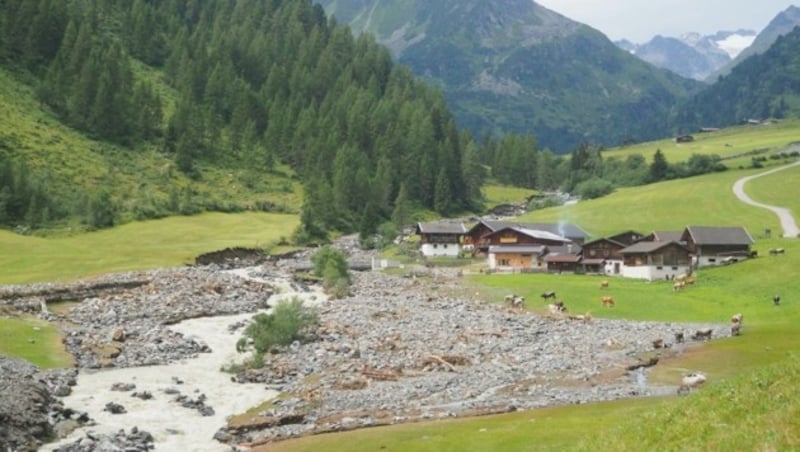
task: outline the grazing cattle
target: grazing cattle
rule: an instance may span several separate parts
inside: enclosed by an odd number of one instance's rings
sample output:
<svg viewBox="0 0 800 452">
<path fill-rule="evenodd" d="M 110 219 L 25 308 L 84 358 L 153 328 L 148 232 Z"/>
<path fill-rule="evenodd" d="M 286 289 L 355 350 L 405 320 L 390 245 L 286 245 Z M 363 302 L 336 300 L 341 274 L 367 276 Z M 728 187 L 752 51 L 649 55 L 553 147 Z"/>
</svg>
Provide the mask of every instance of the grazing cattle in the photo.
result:
<svg viewBox="0 0 800 452">
<path fill-rule="evenodd" d="M 784 249 L 782 248 L 772 248 L 770 249 L 769 250 L 769 254 L 772 255 L 784 254 Z"/>
<path fill-rule="evenodd" d="M 736 336 L 740 335 L 741 331 L 741 324 L 737 323 L 732 323 L 731 326 L 731 334 L 732 336 Z"/>
<path fill-rule="evenodd" d="M 659 338 L 660 339 L 653 340 L 652 344 L 653 344 L 654 349 L 659 349 L 666 348 L 669 346 L 668 345 L 663 339 Z"/>
<path fill-rule="evenodd" d="M 509 294 L 504 297 L 504 301 L 511 306 L 516 308 L 517 307 L 521 307 L 523 306 L 525 301 L 524 297 L 520 296 L 518 296 L 515 294 Z"/>
<path fill-rule="evenodd" d="M 689 393 L 692 389 L 700 386 L 706 382 L 706 377 L 701 373 L 691 373 L 681 378 L 681 383 L 678 389 L 678 394 L 684 394 Z"/>
<path fill-rule="evenodd" d="M 615 305 L 614 299 L 610 296 L 605 296 L 601 297 L 602 306 L 605 307 L 614 307 Z"/>
<path fill-rule="evenodd" d="M 548 291 L 541 294 L 541 297 L 546 300 L 547 299 L 553 298 L 554 300 L 556 297 L 556 293 L 553 291 Z"/>
<path fill-rule="evenodd" d="M 677 343 L 683 343 L 684 341 L 684 333 L 682 332 L 676 332 L 674 335 L 676 344 Z"/>
<path fill-rule="evenodd" d="M 780 304 L 781 300 L 781 299 L 780 295 L 776 294 L 773 297 L 773 302 L 775 306 L 778 306 Z"/>
<path fill-rule="evenodd" d="M 691 285 L 695 284 L 696 281 L 694 277 L 692 276 L 690 276 L 686 278 L 685 283 L 687 285 Z"/>
<path fill-rule="evenodd" d="M 567 317 L 571 320 L 575 320 L 582 321 L 585 323 L 589 323 L 592 321 L 592 317 L 590 313 L 587 312 L 586 314 L 582 315 L 570 315 Z"/>
<path fill-rule="evenodd" d="M 737 313 L 731 317 L 731 323 L 734 324 L 741 324 L 743 321 L 743 314 L 739 313 Z"/>
<path fill-rule="evenodd" d="M 673 292 L 679 291 L 683 289 L 684 288 L 686 283 L 682 281 L 681 281 L 673 283 L 673 289 L 672 287 Z"/>
<path fill-rule="evenodd" d="M 676 275 L 673 279 L 676 281 L 680 282 L 684 282 L 688 276 L 687 274 L 678 274 L 680 275 Z"/>
<path fill-rule="evenodd" d="M 713 330 L 710 328 L 706 328 L 708 329 L 698 330 L 694 333 L 693 338 L 695 340 L 709 340 L 711 339 Z"/>
<path fill-rule="evenodd" d="M 609 286 L 609 282 L 606 280 L 604 280 L 600 282 L 600 288 L 608 288 Z"/>
</svg>

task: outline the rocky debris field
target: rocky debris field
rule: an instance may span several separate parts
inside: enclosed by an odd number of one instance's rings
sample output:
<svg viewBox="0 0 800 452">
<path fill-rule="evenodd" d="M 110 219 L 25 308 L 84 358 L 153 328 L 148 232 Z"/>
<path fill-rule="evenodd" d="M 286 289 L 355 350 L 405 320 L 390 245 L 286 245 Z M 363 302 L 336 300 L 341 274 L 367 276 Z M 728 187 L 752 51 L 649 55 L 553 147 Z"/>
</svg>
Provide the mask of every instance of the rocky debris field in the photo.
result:
<svg viewBox="0 0 800 452">
<path fill-rule="evenodd" d="M 637 396 L 675 393 L 676 387 L 658 387 L 646 384 L 646 368 L 656 363 L 665 349 L 654 350 L 654 341 L 667 344 L 672 355 L 690 344 L 672 344 L 676 333 L 683 333 L 689 343 L 694 332 L 711 328 L 714 339 L 731 334 L 727 325 L 645 322 L 593 319 L 576 321 L 565 316 L 545 317 L 487 302 L 464 299 L 460 277 L 434 270 L 426 276 L 404 277 L 375 272 L 355 273 L 352 297 L 327 301 L 319 305 L 321 322 L 316 341 L 305 344 L 295 343 L 278 353 L 267 356 L 265 368 L 240 372 L 236 377 L 239 382 L 261 382 L 287 395 L 248 421 L 220 431 L 217 437 L 239 442 L 262 443 L 300 435 L 419 420 L 503 412 L 554 405 L 575 404 Z"/>
<path fill-rule="evenodd" d="M 66 370 L 41 371 L 26 361 L 0 356 L 0 450 L 19 451 L 36 450 L 42 444 L 81 425 L 89 424 L 91 421 L 87 415 L 64 407 L 63 403 L 55 395 L 65 395 L 75 383 L 76 369 Z"/>
<path fill-rule="evenodd" d="M 116 274 L 104 276 L 93 281 L 94 286 L 116 287 L 115 283 L 134 281 L 145 282 L 123 291 L 113 291 L 100 296 L 71 299 L 80 302 L 63 315 L 43 313 L 43 317 L 60 324 L 65 334 L 64 342 L 69 352 L 75 356 L 79 368 L 126 367 L 165 364 L 209 351 L 208 346 L 169 329 L 169 325 L 191 318 L 251 312 L 267 308 L 267 300 L 274 291 L 271 285 L 243 279 L 214 266 L 180 268 L 130 274 Z M 77 288 L 75 295 L 83 294 L 86 283 L 59 286 L 51 284 L 43 285 L 7 287 L 4 291 L 5 302 L 18 310 L 29 310 L 31 306 L 38 306 L 43 293 L 69 293 L 70 288 Z M 263 266 L 263 272 L 266 277 L 271 274 L 270 266 Z"/>
<path fill-rule="evenodd" d="M 463 281 L 455 270 L 424 268 L 399 275 L 375 272 L 354 273 L 351 297 L 319 303 L 320 322 L 315 341 L 305 344 L 296 343 L 266 357 L 264 367 L 230 376 L 234 381 L 259 383 L 284 394 L 256 415 L 221 428 L 213 437 L 228 444 L 269 442 L 301 435 L 420 420 L 503 412 L 554 405 L 574 404 L 636 396 L 675 393 L 676 388 L 648 385 L 646 368 L 656 363 L 662 353 L 677 354 L 692 343 L 693 332 L 710 328 L 713 339 L 731 334 L 728 325 L 617 321 L 597 319 L 578 320 L 559 315 L 547 317 L 466 296 Z M 0 306 L 21 311 L 41 310 L 41 300 L 51 299 L 80 301 L 65 312 L 41 312 L 42 317 L 59 323 L 64 331 L 66 348 L 76 357 L 77 368 L 128 367 L 174 363 L 210 350 L 201 341 L 169 329 L 171 325 L 189 318 L 255 312 L 264 308 L 275 287 L 257 280 L 276 281 L 309 260 L 310 250 L 250 268 L 246 279 L 229 271 L 230 263 L 103 276 L 86 283 L 7 286 L 0 289 Z M 0 443 L 22 450 L 35 447 L 45 439 L 90 421 L 86 416 L 62 408 L 54 395 L 68 396 L 77 369 L 47 376 L 18 361 L 4 360 L 0 362 Z M 81 450 L 82 445 L 114 445 L 122 450 L 147 450 L 152 439 L 148 433 L 134 430 L 113 435 L 88 435 L 63 450 Z M 180 410 L 191 409 L 201 416 L 214 413 L 202 398 L 186 397 Z M 371 259 L 370 254 L 358 252 L 354 242 L 341 242 L 350 258 Z M 243 331 L 242 322 L 227 327 L 230 333 Z M 305 282 L 292 285 L 296 292 L 308 292 Z M 669 344 L 682 332 L 688 343 Z M 673 346 L 654 351 L 654 341 Z"/>
</svg>

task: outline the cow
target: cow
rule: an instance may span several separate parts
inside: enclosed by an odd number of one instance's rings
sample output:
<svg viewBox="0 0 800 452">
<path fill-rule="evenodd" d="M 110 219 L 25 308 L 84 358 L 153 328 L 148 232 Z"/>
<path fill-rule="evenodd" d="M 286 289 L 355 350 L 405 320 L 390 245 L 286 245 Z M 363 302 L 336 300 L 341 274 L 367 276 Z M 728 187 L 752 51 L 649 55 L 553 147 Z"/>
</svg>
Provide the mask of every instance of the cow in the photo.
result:
<svg viewBox="0 0 800 452">
<path fill-rule="evenodd" d="M 509 294 L 504 297 L 504 302 L 515 308 L 523 306 L 525 301 L 524 297 L 520 296 L 517 296 L 516 294 Z"/>
<path fill-rule="evenodd" d="M 711 339 L 713 330 L 710 328 L 706 328 L 708 329 L 698 330 L 694 333 L 693 338 L 695 340 L 709 340 Z"/>
<path fill-rule="evenodd" d="M 673 289 L 672 287 L 673 292 L 676 292 L 682 290 L 685 286 L 686 283 L 683 281 L 678 281 L 673 284 Z"/>
<path fill-rule="evenodd" d="M 731 317 L 731 323 L 734 324 L 741 324 L 743 321 L 743 314 L 739 313 L 737 313 Z"/>
<path fill-rule="evenodd" d="M 556 297 L 556 293 L 553 291 L 548 291 L 541 294 L 542 299 L 546 300 L 551 298 L 555 299 Z"/>
<path fill-rule="evenodd" d="M 773 302 L 775 306 L 778 306 L 780 304 L 781 300 L 781 299 L 780 295 L 776 294 L 773 297 Z"/>
<path fill-rule="evenodd" d="M 609 286 L 609 282 L 606 280 L 604 280 L 600 282 L 600 287 L 601 289 L 610 287 Z"/>
<path fill-rule="evenodd" d="M 615 305 L 614 299 L 610 296 L 605 296 L 601 297 L 601 302 L 603 307 L 614 307 Z"/>
<path fill-rule="evenodd" d="M 652 341 L 653 347 L 655 349 L 669 348 L 669 344 L 664 341 L 664 340 L 660 338 Z"/>
<path fill-rule="evenodd" d="M 693 389 L 698 387 L 705 383 L 707 379 L 702 373 L 690 373 L 690 374 L 683 376 L 681 380 L 681 383 L 678 389 L 678 394 L 687 394 Z"/>
<path fill-rule="evenodd" d="M 696 280 L 694 277 L 695 276 L 688 276 L 685 281 L 685 285 L 691 285 L 695 284 Z"/>
<path fill-rule="evenodd" d="M 772 255 L 784 254 L 784 249 L 782 248 L 772 248 L 770 249 L 769 250 L 769 254 Z"/>
</svg>

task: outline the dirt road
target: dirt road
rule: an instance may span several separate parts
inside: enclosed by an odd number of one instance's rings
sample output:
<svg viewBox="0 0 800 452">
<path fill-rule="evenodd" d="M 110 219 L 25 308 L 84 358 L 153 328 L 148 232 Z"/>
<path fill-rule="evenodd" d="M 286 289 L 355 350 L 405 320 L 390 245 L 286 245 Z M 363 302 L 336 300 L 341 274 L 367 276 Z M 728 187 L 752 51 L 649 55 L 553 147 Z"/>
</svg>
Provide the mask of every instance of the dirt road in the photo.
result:
<svg viewBox="0 0 800 452">
<path fill-rule="evenodd" d="M 764 204 L 754 201 L 745 193 L 744 188 L 745 184 L 751 180 L 760 177 L 768 175 L 796 166 L 800 165 L 800 161 L 770 170 L 765 172 L 750 176 L 737 180 L 733 186 L 733 192 L 741 201 L 751 205 L 767 209 L 773 212 L 778 216 L 783 232 L 783 237 L 792 238 L 796 238 L 800 236 L 800 230 L 790 210 L 786 208 Z"/>
</svg>

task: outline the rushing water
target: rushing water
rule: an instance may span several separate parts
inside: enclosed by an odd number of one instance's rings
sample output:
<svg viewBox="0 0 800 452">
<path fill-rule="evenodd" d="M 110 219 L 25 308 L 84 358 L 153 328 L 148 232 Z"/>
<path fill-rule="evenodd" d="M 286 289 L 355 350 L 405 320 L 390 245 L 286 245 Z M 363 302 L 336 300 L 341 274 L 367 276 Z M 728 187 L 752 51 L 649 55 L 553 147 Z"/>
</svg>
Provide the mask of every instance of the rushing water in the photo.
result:
<svg viewBox="0 0 800 452">
<path fill-rule="evenodd" d="M 156 450 L 173 451 L 227 451 L 231 449 L 212 438 L 219 428 L 224 426 L 229 416 L 241 413 L 276 396 L 276 392 L 258 384 L 243 384 L 231 382 L 231 374 L 221 372 L 221 367 L 243 360 L 245 356 L 236 352 L 235 345 L 241 334 L 241 329 L 233 334 L 228 331 L 228 325 L 253 317 L 254 313 L 236 315 L 200 318 L 183 321 L 169 328 L 207 344 L 213 352 L 200 354 L 195 358 L 168 365 L 88 371 L 81 371 L 71 395 L 64 398 L 65 405 L 79 411 L 86 411 L 98 424 L 77 430 L 59 442 L 46 445 L 44 450 L 49 450 L 84 437 L 86 432 L 112 433 L 123 429 L 128 431 L 135 426 L 154 435 Z M 199 411 L 183 407 L 174 400 L 177 395 L 165 394 L 164 389 L 175 389 L 193 401 L 205 394 L 205 404 L 213 408 L 214 416 L 202 416 Z M 323 296 L 320 292 L 294 293 L 287 281 L 270 281 L 281 290 L 270 298 L 270 305 L 288 297 L 299 296 L 307 301 L 321 300 Z M 103 410 L 109 401 L 123 405 L 127 412 L 123 414 L 112 414 Z M 132 392 L 110 391 L 113 383 L 132 383 L 137 386 Z M 149 391 L 154 397 L 150 401 L 131 396 L 133 392 Z M 247 277 L 247 269 L 235 271 L 241 276 Z"/>
</svg>

